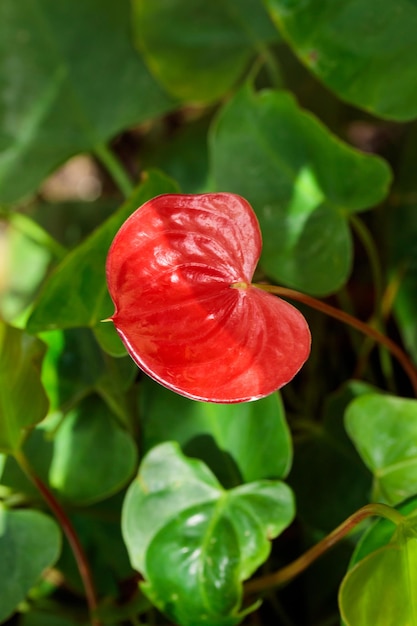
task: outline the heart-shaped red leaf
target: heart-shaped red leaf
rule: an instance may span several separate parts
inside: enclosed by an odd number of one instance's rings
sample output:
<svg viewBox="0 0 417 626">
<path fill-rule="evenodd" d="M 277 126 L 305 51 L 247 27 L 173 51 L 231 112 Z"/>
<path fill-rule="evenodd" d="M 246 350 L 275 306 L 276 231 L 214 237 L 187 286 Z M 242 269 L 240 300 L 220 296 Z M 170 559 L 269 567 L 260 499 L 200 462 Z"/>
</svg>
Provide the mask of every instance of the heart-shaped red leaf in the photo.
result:
<svg viewBox="0 0 417 626">
<path fill-rule="evenodd" d="M 128 351 L 138 366 L 154 379 L 170 389 L 192 399 L 226 403 L 247 401 L 266 396 L 290 381 L 307 359 L 310 349 L 310 334 L 306 321 L 298 310 L 286 302 L 251 285 L 251 279 L 261 252 L 261 235 L 256 216 L 246 200 L 229 192 L 197 195 L 170 194 L 159 196 L 147 202 L 130 216 L 118 232 L 109 251 L 106 268 L 109 291 L 115 305 L 114 324 Z"/>
</svg>

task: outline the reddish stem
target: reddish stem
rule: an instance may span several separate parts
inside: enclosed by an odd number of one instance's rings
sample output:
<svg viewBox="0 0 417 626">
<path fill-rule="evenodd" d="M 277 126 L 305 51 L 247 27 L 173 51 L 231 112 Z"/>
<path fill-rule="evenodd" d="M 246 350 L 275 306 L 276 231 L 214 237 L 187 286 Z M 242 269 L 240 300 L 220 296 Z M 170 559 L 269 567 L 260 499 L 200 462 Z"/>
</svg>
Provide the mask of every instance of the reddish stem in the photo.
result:
<svg viewBox="0 0 417 626">
<path fill-rule="evenodd" d="M 264 284 L 255 284 L 254 286 L 279 296 L 286 297 L 307 305 L 332 317 L 355 328 L 381 345 L 386 347 L 397 359 L 402 366 L 410 381 L 416 396 L 417 396 L 417 370 L 404 351 L 392 340 L 368 324 L 345 312 L 330 305 L 298 291 L 279 286 Z"/>
<path fill-rule="evenodd" d="M 404 519 L 400 513 L 387 505 L 372 503 L 361 508 L 350 516 L 341 524 L 327 536 L 290 564 L 271 574 L 252 580 L 245 584 L 245 594 L 250 594 L 266 590 L 287 583 L 301 573 L 317 559 L 344 537 L 355 527 L 368 517 L 373 516 L 380 516 L 385 518 L 397 525 L 401 524 Z"/>
<path fill-rule="evenodd" d="M 90 615 L 91 622 L 91 626 L 102 626 L 94 616 L 98 606 L 98 602 L 91 571 L 84 549 L 72 524 L 66 513 L 51 491 L 33 471 L 24 455 L 19 452 L 15 456 L 20 466 L 37 488 L 58 521 L 69 543 L 78 567 L 83 584 Z"/>
</svg>

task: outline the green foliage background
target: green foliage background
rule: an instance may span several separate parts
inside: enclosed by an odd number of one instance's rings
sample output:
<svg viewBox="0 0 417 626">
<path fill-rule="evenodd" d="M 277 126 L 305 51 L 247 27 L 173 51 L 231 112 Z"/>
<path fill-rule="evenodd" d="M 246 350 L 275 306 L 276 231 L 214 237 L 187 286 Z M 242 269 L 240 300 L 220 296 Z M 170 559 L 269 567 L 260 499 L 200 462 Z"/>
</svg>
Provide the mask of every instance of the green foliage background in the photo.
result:
<svg viewBox="0 0 417 626">
<path fill-rule="evenodd" d="M 223 626 L 241 623 L 290 626 L 417 626 L 415 583 L 417 576 L 417 407 L 412 382 L 389 352 L 336 321 L 303 306 L 314 339 L 311 357 L 296 379 L 280 392 L 250 404 L 216 405 L 185 400 L 149 380 L 133 365 L 111 324 L 102 322 L 114 312 L 105 281 L 105 260 L 111 241 L 124 220 L 143 202 L 161 193 L 227 191 L 244 195 L 257 213 L 263 234 L 263 251 L 256 277 L 324 299 L 386 334 L 417 363 L 417 0 L 213 0 L 59 0 L 1 0 L 0 15 L 0 622 L 14 626 L 137 625 Z M 243 584 L 286 566 L 360 508 L 372 503 L 387 506 L 368 510 L 387 517 L 365 530 L 363 525 L 286 586 L 253 592 Z M 91 570 L 98 606 L 92 608 L 65 532 L 66 517 L 74 529 Z M 63 512 L 55 516 L 42 497 L 42 484 Z"/>
</svg>

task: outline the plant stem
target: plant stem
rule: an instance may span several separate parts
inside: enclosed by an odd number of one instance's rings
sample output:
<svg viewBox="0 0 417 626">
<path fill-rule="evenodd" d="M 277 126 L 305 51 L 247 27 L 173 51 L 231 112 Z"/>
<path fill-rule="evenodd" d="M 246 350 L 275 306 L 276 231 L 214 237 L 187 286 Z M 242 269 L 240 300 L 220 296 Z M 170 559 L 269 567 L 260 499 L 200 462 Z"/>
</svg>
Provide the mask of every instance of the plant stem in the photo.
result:
<svg viewBox="0 0 417 626">
<path fill-rule="evenodd" d="M 100 626 L 100 622 L 94 616 L 98 606 L 97 597 L 89 564 L 84 550 L 80 542 L 77 534 L 71 522 L 66 513 L 54 495 L 38 476 L 34 472 L 27 459 L 21 451 L 17 451 L 15 455 L 16 460 L 24 472 L 34 484 L 55 516 L 61 527 L 69 543 L 78 567 L 79 572 L 83 583 L 90 615 L 91 626 Z"/>
<path fill-rule="evenodd" d="M 389 520 L 396 525 L 402 524 L 405 518 L 396 510 L 386 505 L 382 504 L 373 503 L 364 506 L 350 516 L 332 532 L 294 561 L 288 565 L 273 573 L 258 578 L 248 582 L 245 586 L 245 594 L 250 594 L 262 591 L 288 583 L 312 564 L 315 560 L 321 556 L 343 538 L 354 528 L 365 519 L 372 516 L 379 516 Z"/>
<path fill-rule="evenodd" d="M 292 299 L 309 306 L 354 328 L 374 340 L 379 344 L 387 348 L 397 359 L 407 374 L 413 388 L 415 394 L 417 397 L 417 370 L 404 351 L 395 342 L 368 324 L 347 313 L 317 299 L 297 291 L 283 287 L 265 284 L 254 284 L 253 286 L 269 292 L 275 295 Z"/>
<path fill-rule="evenodd" d="M 120 161 L 112 151 L 106 144 L 102 143 L 95 146 L 94 151 L 95 154 L 107 170 L 122 193 L 128 199 L 134 190 L 134 186 Z"/>
</svg>

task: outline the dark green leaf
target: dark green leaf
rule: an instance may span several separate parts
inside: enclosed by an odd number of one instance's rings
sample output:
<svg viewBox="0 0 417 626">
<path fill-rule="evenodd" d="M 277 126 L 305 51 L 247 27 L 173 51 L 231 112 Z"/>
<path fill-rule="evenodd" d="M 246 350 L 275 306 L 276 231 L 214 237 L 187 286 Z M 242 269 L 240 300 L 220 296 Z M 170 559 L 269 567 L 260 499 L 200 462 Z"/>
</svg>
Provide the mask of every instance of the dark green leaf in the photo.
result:
<svg viewBox="0 0 417 626">
<path fill-rule="evenodd" d="M 379 394 L 368 394 L 354 400 L 347 409 L 345 417 L 346 428 L 364 462 L 372 472 L 374 476 L 374 490 L 373 499 L 377 501 L 381 499 L 389 504 L 394 505 L 417 493 L 417 401 Z"/>
<path fill-rule="evenodd" d="M 230 405 L 217 405 L 189 400 L 171 392 L 147 379 L 143 381 L 140 392 L 140 403 L 143 428 L 143 447 L 147 450 L 168 439 L 177 440 L 187 454 L 201 458 L 216 474 L 219 479 L 227 486 L 239 483 L 241 479 L 245 482 L 267 478 L 284 478 L 289 471 L 292 455 L 291 440 L 279 394 L 273 394 L 259 401 Z"/>
<path fill-rule="evenodd" d="M 133 440 L 127 432 L 121 429 L 104 403 L 95 396 L 90 396 L 66 416 L 56 433 L 53 442 L 53 453 L 49 470 L 49 483 L 62 497 L 74 503 L 85 505 L 106 498 L 122 488 L 133 474 L 137 461 L 137 451 Z"/>
<path fill-rule="evenodd" d="M 253 205 L 260 221 L 264 242 L 261 264 L 266 273 L 274 280 L 307 292 L 323 295 L 339 289 L 349 277 L 352 260 L 352 244 L 348 224 L 349 214 L 366 209 L 381 201 L 387 192 L 391 174 L 386 163 L 377 157 L 361 153 L 345 144 L 333 135 L 313 116 L 299 108 L 290 93 L 266 91 L 256 94 L 247 85 L 223 108 L 212 130 L 211 142 L 212 171 L 217 189 L 241 194 Z"/>
<path fill-rule="evenodd" d="M 242 595 L 242 581 L 253 573 L 268 556 L 270 549 L 270 540 L 280 534 L 293 519 L 294 505 L 291 491 L 285 484 L 278 481 L 258 481 L 225 492 L 203 462 L 184 457 L 176 444 L 166 443 L 153 448 L 144 459 L 137 479 L 129 488 L 123 509 L 123 533 L 133 566 L 144 575 L 146 582 L 143 589 L 155 604 L 175 622 L 186 626 L 238 624 L 242 617 L 239 608 Z"/>
<path fill-rule="evenodd" d="M 39 340 L 29 336 L 23 332 L 0 321 L 0 451 L 11 453 L 17 451 L 20 447 L 29 429 L 44 418 L 48 411 L 48 399 L 41 382 L 40 369 L 41 363 L 45 350 L 44 344 Z"/>
<path fill-rule="evenodd" d="M 117 231 L 130 214 L 146 201 L 156 195 L 178 191 L 176 185 L 163 175 L 156 172 L 150 172 L 129 200 L 82 243 L 70 253 L 51 275 L 39 297 L 27 325 L 28 331 L 33 333 L 57 328 L 72 328 L 80 326 L 94 327 L 113 313 L 113 306 L 107 291 L 105 275 L 105 265 L 108 250 Z"/>
<path fill-rule="evenodd" d="M 0 621 L 2 622 L 12 614 L 19 603 L 23 601 L 30 590 L 36 583 L 45 569 L 53 565 L 58 558 L 61 546 L 61 537 L 59 527 L 51 518 L 37 511 L 27 510 L 7 510 L 0 504 L 0 581 Z"/>
<path fill-rule="evenodd" d="M 64 417 L 60 414 L 52 415 L 39 426 L 32 431 L 25 441 L 23 451 L 35 473 L 58 494 L 60 498 L 77 505 L 85 506 L 102 500 L 121 490 L 134 473 L 137 463 L 137 449 L 131 436 L 119 425 L 106 405 L 96 395 L 90 395 Z M 33 500 L 38 494 L 13 457 L 9 457 L 6 461 L 0 480 L 1 484 L 27 496 Z"/>
<path fill-rule="evenodd" d="M 321 80 L 342 99 L 382 117 L 399 120 L 405 120 L 417 117 L 417 39 L 415 35 L 417 28 L 417 6 L 414 1 L 398 0 L 394 7 L 391 2 L 376 0 L 345 0 L 342 4 L 329 0 L 264 0 L 280 30 L 304 64 Z"/>
<path fill-rule="evenodd" d="M 30 0 L 3 0 L 0 5 L 0 90 L 7 95 L 0 103 L 0 199 L 5 202 L 11 202 L 34 190 L 48 173 L 74 153 L 91 150 L 112 137 L 122 129 L 160 114 L 172 108 L 172 102 L 153 80 L 129 38 L 129 1 L 123 0 L 115 3 L 111 0 L 86 0 L 80 4 L 68 0 L 39 0 L 35 3 Z"/>
<path fill-rule="evenodd" d="M 275 42 L 280 39 L 260 1 L 254 0 L 227 0 L 208 3 L 204 0 L 134 0 L 135 29 L 138 42 L 151 69 L 164 86 L 176 96 L 194 101 L 210 102 L 217 99 L 230 89 L 241 75 L 254 55 L 262 55 L 266 44 Z"/>
</svg>

